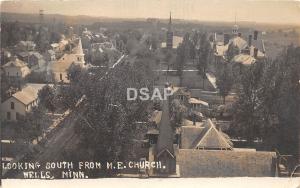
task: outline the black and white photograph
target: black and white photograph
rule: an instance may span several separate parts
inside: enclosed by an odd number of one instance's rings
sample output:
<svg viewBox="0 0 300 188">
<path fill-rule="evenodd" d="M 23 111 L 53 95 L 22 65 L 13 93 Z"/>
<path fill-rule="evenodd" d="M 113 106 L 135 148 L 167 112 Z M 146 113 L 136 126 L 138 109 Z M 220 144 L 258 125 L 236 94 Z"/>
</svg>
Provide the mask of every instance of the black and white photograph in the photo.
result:
<svg viewBox="0 0 300 188">
<path fill-rule="evenodd" d="M 58 187 L 55 182 L 61 183 L 61 187 L 127 187 L 127 183 L 132 183 L 131 187 L 233 187 L 246 188 L 251 187 L 300 188 L 300 0 L 1 0 L 1 57 L 1 103 L 0 108 L 1 126 L 0 131 L 1 145 L 1 184 L 2 188 L 19 187 Z M 139 182 L 139 186 L 133 184 Z"/>
</svg>

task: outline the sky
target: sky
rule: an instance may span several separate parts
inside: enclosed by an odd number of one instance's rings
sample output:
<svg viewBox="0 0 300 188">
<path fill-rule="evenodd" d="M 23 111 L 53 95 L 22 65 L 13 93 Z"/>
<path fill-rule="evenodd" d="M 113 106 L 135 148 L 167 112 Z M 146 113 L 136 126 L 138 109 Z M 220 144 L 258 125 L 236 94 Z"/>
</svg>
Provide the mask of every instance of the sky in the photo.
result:
<svg viewBox="0 0 300 188">
<path fill-rule="evenodd" d="M 44 10 L 45 14 L 81 15 L 110 17 L 115 18 L 168 18 L 170 10 L 172 13 L 172 17 L 179 19 L 206 21 L 221 21 L 234 22 L 236 17 L 237 22 L 242 21 L 254 21 L 264 23 L 293 24 L 300 24 L 300 0 L 30 0 L 6 1 L 1 0 L 1 12 L 32 13 L 36 14 L 40 9 Z"/>
</svg>

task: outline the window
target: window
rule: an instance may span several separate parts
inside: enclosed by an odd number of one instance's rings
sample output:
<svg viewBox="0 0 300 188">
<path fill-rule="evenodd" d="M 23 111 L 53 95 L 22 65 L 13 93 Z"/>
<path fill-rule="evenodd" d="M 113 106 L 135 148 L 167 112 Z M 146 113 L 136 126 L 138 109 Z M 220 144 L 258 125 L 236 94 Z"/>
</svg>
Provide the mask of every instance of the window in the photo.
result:
<svg viewBox="0 0 300 188">
<path fill-rule="evenodd" d="M 16 75 L 18 78 L 19 75 L 17 71 Z"/>
<path fill-rule="evenodd" d="M 16 113 L 16 119 L 19 120 L 20 119 L 20 115 L 17 111 Z"/>
<path fill-rule="evenodd" d="M 62 80 L 62 74 L 60 72 L 60 80 Z"/>
<path fill-rule="evenodd" d="M 15 106 L 14 102 L 11 102 L 11 109 L 14 110 Z"/>
<path fill-rule="evenodd" d="M 80 61 L 80 57 L 77 57 L 77 60 Z"/>
<path fill-rule="evenodd" d="M 9 112 L 7 112 L 7 120 L 11 120 L 11 113 Z"/>
</svg>

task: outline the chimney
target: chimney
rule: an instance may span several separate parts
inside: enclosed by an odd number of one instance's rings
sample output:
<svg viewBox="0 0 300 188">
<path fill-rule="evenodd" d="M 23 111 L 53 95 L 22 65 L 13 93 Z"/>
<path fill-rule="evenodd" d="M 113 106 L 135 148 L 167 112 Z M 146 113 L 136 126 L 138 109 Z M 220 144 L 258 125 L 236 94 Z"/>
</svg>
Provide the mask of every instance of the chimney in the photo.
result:
<svg viewBox="0 0 300 188">
<path fill-rule="evenodd" d="M 256 48 L 254 48 L 254 58 L 257 59 L 258 51 L 258 49 Z"/>
<path fill-rule="evenodd" d="M 254 34 L 253 40 L 257 40 L 258 38 L 258 31 L 256 30 L 255 29 Z"/>
<path fill-rule="evenodd" d="M 252 35 L 249 35 L 248 40 L 248 46 L 250 47 L 252 44 Z"/>
<path fill-rule="evenodd" d="M 229 34 L 224 34 L 224 45 L 228 44 L 229 42 L 229 37 L 230 39 Z"/>
<path fill-rule="evenodd" d="M 242 33 L 240 31 L 238 34 L 238 37 L 241 37 L 242 35 Z"/>
<path fill-rule="evenodd" d="M 196 125 L 196 116 L 197 115 L 193 114 L 193 125 Z"/>
</svg>

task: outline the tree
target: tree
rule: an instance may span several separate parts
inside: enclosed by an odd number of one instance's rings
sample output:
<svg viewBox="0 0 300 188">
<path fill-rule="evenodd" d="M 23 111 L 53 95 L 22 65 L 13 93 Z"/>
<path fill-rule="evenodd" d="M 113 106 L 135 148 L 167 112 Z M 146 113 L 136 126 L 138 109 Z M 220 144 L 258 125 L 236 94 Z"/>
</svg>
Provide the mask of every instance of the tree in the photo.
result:
<svg viewBox="0 0 300 188">
<path fill-rule="evenodd" d="M 261 64 L 254 64 L 249 67 L 243 69 L 243 71 L 240 88 L 238 92 L 238 99 L 236 103 L 233 123 L 235 131 L 237 135 L 246 137 L 249 146 L 252 146 L 255 138 L 261 138 L 261 121 L 260 121 L 258 108 L 260 103 L 258 95 L 260 90 L 259 87 L 260 80 L 262 73 Z"/>
<path fill-rule="evenodd" d="M 53 113 L 56 109 L 55 102 L 55 92 L 54 88 L 48 85 L 44 86 L 38 93 L 38 95 L 40 102 L 40 104 L 44 106 L 45 108 Z"/>
<path fill-rule="evenodd" d="M 75 82 L 79 81 L 79 80 L 82 75 L 84 71 L 81 67 L 80 65 L 75 64 L 71 64 L 71 65 L 68 69 L 67 71 L 68 77 L 70 81 L 71 82 Z"/>
<path fill-rule="evenodd" d="M 219 93 L 223 98 L 223 104 L 225 104 L 225 99 L 226 97 L 229 93 L 232 88 L 234 82 L 233 79 L 232 73 L 230 69 L 228 64 L 225 64 L 222 68 L 217 70 L 217 74 L 216 83 L 218 90 L 219 88 Z"/>
<path fill-rule="evenodd" d="M 185 48 L 184 44 L 180 44 L 177 49 L 177 53 L 175 63 L 175 69 L 177 70 L 177 74 L 180 78 L 180 86 L 182 83 L 182 73 L 184 72 L 182 72 L 186 58 Z"/>
<path fill-rule="evenodd" d="M 101 161 L 103 162 L 110 161 L 114 162 L 117 161 L 130 160 L 136 155 L 134 149 L 134 140 L 138 137 L 141 126 L 136 126 L 136 122 L 147 121 L 150 107 L 151 101 L 143 101 L 138 99 L 133 101 L 128 101 L 126 95 L 126 89 L 130 87 L 139 89 L 143 87 L 147 87 L 151 90 L 153 83 L 153 73 L 150 67 L 154 60 L 146 56 L 144 57 L 137 57 L 134 62 L 125 60 L 112 69 L 107 73 L 101 72 L 101 69 L 95 70 L 95 74 L 88 76 L 84 79 L 81 77 L 79 81 L 72 84 L 80 85 L 81 93 L 85 95 L 87 99 L 82 107 L 81 112 L 78 114 L 79 120 L 76 125 L 76 133 L 80 142 L 80 148 L 84 148 L 85 157 L 89 160 Z M 113 176 L 117 171 L 108 170 L 103 174 L 106 176 Z M 91 177 L 100 175 L 88 172 Z M 79 84 L 82 82 L 86 83 L 83 85 Z M 73 155 L 77 155 L 76 150 Z"/>
<path fill-rule="evenodd" d="M 211 49 L 210 44 L 205 33 L 201 35 L 200 42 L 200 47 L 198 51 L 198 61 L 197 68 L 199 71 L 199 72 L 202 77 L 202 86 L 204 89 L 204 82 L 206 78 L 206 71 L 210 60 L 211 54 Z"/>
<path fill-rule="evenodd" d="M 233 58 L 235 56 L 239 54 L 239 48 L 232 43 L 230 43 L 228 47 L 227 53 L 226 54 L 227 58 L 227 62 L 230 62 Z"/>
<path fill-rule="evenodd" d="M 171 106 L 170 115 L 171 113 L 171 121 L 172 125 L 174 125 L 173 129 L 174 128 L 177 128 L 182 126 L 182 122 L 183 120 L 186 116 L 187 108 L 182 104 L 181 104 L 179 100 L 176 99 L 172 101 Z"/>
<path fill-rule="evenodd" d="M 18 139 L 23 139 L 29 142 L 33 141 L 34 139 L 38 139 L 39 136 L 41 136 L 45 128 L 45 122 L 47 121 L 47 117 L 45 111 L 45 109 L 41 106 L 37 106 L 39 107 L 34 106 L 31 111 L 24 116 L 20 116 L 18 120 L 17 127 L 15 127 L 15 129 L 17 133 Z"/>
</svg>

